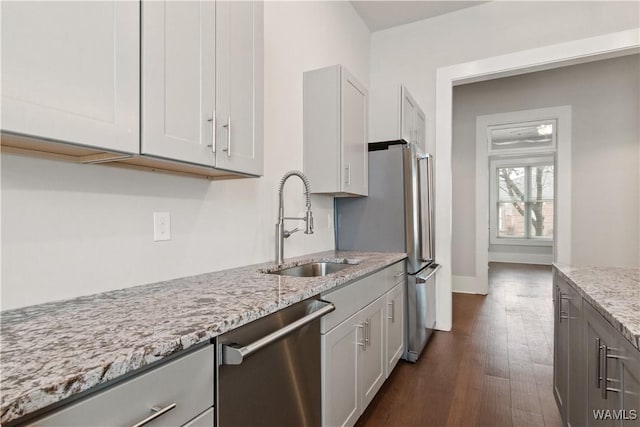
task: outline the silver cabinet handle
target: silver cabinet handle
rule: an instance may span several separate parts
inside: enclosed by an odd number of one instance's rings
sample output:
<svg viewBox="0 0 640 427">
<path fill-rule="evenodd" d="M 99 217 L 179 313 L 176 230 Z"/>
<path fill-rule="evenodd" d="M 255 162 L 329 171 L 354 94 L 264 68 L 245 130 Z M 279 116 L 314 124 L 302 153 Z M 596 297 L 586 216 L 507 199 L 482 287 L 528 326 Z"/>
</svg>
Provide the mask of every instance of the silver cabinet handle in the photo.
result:
<svg viewBox="0 0 640 427">
<path fill-rule="evenodd" d="M 602 350 L 601 365 L 600 371 L 601 369 L 603 384 L 601 390 L 601 394 L 602 398 L 606 400 L 608 392 L 620 392 L 621 390 L 619 389 L 608 387 L 608 383 L 614 379 L 608 377 L 608 359 L 619 359 L 619 356 L 609 354 L 609 350 L 616 350 L 609 347 L 606 344 L 601 346 Z"/>
<path fill-rule="evenodd" d="M 365 323 L 365 343 L 368 348 L 370 345 L 370 322 L 368 318 L 364 323 Z"/>
<path fill-rule="evenodd" d="M 404 274 L 404 272 L 402 272 L 394 274 L 394 277 L 402 277 Z"/>
<path fill-rule="evenodd" d="M 363 323 L 356 325 L 356 327 L 363 330 L 362 334 L 363 342 L 357 341 L 357 345 L 363 347 L 363 350 L 366 350 L 365 335 L 366 335 L 365 331 L 366 329 L 364 324 Z"/>
<path fill-rule="evenodd" d="M 601 378 L 602 380 L 601 373 L 600 369 L 601 367 L 601 351 L 602 349 L 601 340 L 598 336 L 598 338 L 595 338 L 596 362 L 595 370 L 595 374 L 596 388 L 600 388 Z"/>
<path fill-rule="evenodd" d="M 163 408 L 152 407 L 151 409 L 154 413 L 146 418 L 135 424 L 131 427 L 141 427 L 149 423 L 165 414 L 170 411 L 176 408 L 176 403 L 173 403 Z"/>
<path fill-rule="evenodd" d="M 395 323 L 395 300 L 393 300 L 388 304 L 391 308 L 391 316 L 387 318 L 389 319 L 393 322 L 391 323 Z"/>
<path fill-rule="evenodd" d="M 227 157 L 231 157 L 231 119 L 229 115 L 228 119 L 227 124 L 222 126 L 227 129 L 227 148 L 222 150 L 227 153 Z"/>
<path fill-rule="evenodd" d="M 238 347 L 227 345 L 222 345 L 222 365 L 238 365 L 242 363 L 245 358 L 250 356 L 259 350 L 280 339 L 309 323 L 335 310 L 335 306 L 328 302 L 320 300 L 318 301 L 323 307 L 293 322 L 288 325 L 269 334 L 243 347 Z"/>
<path fill-rule="evenodd" d="M 346 185 L 350 185 L 351 181 L 351 166 L 349 163 L 345 168 L 345 183 Z"/>
<path fill-rule="evenodd" d="M 212 123 L 212 130 L 211 145 L 208 145 L 209 148 L 210 146 L 212 150 L 215 154 L 216 148 L 216 117 L 215 110 L 212 114 L 211 119 L 210 117 L 207 121 Z"/>
<path fill-rule="evenodd" d="M 562 301 L 564 300 L 568 300 L 572 299 L 568 297 L 568 294 L 561 292 L 563 291 L 558 290 L 558 296 L 559 294 L 558 303 L 558 313 L 559 323 L 561 323 L 563 318 L 564 319 L 569 319 L 568 312 L 562 311 Z"/>
</svg>

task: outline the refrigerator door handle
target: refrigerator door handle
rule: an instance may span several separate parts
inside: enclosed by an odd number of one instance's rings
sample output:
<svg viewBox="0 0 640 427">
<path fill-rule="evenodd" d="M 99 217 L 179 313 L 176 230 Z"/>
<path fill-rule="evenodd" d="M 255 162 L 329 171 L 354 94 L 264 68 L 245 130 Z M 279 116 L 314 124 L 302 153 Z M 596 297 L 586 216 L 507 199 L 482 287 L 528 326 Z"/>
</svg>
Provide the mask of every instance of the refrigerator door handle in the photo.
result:
<svg viewBox="0 0 640 427">
<path fill-rule="evenodd" d="M 420 241 L 420 251 L 419 260 L 425 262 L 429 262 L 434 260 L 433 236 L 433 213 L 432 208 L 433 204 L 432 197 L 432 156 L 429 154 L 422 154 L 417 156 L 418 164 L 418 184 L 419 200 L 418 207 L 419 211 L 418 216 L 418 228 Z"/>
</svg>

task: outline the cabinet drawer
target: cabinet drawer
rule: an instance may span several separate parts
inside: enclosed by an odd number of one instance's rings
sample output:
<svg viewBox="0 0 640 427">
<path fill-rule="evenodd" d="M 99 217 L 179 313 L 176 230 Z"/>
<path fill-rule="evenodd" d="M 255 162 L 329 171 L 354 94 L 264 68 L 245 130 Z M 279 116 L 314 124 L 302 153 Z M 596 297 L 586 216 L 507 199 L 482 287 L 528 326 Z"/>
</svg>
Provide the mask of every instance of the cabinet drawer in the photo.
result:
<svg viewBox="0 0 640 427">
<path fill-rule="evenodd" d="M 385 269 L 386 291 L 390 290 L 396 285 L 404 280 L 406 276 L 406 263 L 404 260 L 399 262 L 392 265 Z"/>
<path fill-rule="evenodd" d="M 370 303 L 385 293 L 385 278 L 386 270 L 381 270 L 371 275 L 333 291 L 322 295 L 322 299 L 330 302 L 334 304 L 336 309 L 321 319 L 321 333 L 327 332 L 356 312 Z"/>
<path fill-rule="evenodd" d="M 151 407 L 164 408 L 175 403 L 175 407 L 148 424 L 148 426 L 176 426 L 184 424 L 213 405 L 214 367 L 214 346 L 210 345 L 202 349 L 190 353 L 133 378 L 90 396 L 36 421 L 29 425 L 38 426 L 65 425 L 63 426 L 132 426 L 153 414 Z"/>
</svg>

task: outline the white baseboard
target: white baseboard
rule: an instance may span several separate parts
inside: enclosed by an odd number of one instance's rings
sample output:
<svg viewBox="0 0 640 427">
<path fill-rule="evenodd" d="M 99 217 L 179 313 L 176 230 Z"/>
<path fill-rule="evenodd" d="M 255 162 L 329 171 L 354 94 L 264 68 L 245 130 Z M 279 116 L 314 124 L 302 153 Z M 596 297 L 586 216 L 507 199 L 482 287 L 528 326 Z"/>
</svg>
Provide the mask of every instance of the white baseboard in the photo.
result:
<svg viewBox="0 0 640 427">
<path fill-rule="evenodd" d="M 553 254 L 528 254 L 516 253 L 494 252 L 489 252 L 488 255 L 489 262 L 519 263 L 526 264 L 549 265 L 553 263 Z"/>
<path fill-rule="evenodd" d="M 452 291 L 458 293 L 477 294 L 477 282 L 475 276 L 458 276 L 452 275 Z"/>
</svg>

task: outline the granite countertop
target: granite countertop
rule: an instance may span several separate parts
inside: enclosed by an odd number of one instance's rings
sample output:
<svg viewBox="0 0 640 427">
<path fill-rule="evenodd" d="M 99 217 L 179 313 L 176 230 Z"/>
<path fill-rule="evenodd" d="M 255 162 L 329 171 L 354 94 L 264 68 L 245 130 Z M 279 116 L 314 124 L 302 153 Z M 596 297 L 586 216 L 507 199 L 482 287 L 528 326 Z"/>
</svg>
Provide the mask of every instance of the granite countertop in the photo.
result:
<svg viewBox="0 0 640 427">
<path fill-rule="evenodd" d="M 588 302 L 601 314 L 636 347 L 640 350 L 640 268 L 601 267 L 591 266 L 584 266 L 580 267 L 557 263 L 553 265 L 560 275 L 567 280 L 570 285 L 579 292 L 584 299 Z"/>
<path fill-rule="evenodd" d="M 274 268 L 274 264 L 260 264 L 205 274 L 6 311 L 0 313 L 1 335 L 0 360 L 2 364 L 0 375 L 1 404 L 0 423 L 8 422 L 142 367 L 295 303 L 356 279 L 406 258 L 404 253 L 335 252 L 329 251 L 286 260 L 286 267 L 310 261 L 328 261 L 345 260 L 354 266 L 324 277 L 296 278 L 262 273 Z"/>
</svg>

